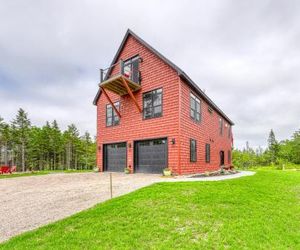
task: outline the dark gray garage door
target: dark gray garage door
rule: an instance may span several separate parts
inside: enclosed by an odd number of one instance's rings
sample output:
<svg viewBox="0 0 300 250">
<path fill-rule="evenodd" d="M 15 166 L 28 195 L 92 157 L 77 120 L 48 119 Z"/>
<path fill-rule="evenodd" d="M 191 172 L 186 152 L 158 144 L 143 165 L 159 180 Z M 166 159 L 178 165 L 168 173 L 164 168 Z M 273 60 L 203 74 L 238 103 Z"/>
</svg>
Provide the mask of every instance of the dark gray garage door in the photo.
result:
<svg viewBox="0 0 300 250">
<path fill-rule="evenodd" d="M 162 173 L 163 169 L 167 167 L 167 139 L 165 138 L 163 139 L 159 139 L 140 141 L 135 143 L 135 170 L 136 172 L 147 173 Z"/>
<path fill-rule="evenodd" d="M 104 170 L 107 171 L 119 172 L 123 172 L 125 167 L 126 167 L 126 143 L 118 143 L 114 144 L 110 144 L 104 145 Z"/>
</svg>

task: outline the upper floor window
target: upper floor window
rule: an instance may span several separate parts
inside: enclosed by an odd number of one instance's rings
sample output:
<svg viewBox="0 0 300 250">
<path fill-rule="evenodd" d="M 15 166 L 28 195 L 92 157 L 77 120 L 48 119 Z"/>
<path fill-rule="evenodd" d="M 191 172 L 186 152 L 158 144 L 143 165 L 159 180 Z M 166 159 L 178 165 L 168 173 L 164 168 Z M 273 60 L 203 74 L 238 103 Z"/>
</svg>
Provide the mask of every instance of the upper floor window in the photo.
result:
<svg viewBox="0 0 300 250">
<path fill-rule="evenodd" d="M 123 69 L 123 74 L 129 78 L 131 80 L 136 83 L 140 83 L 139 63 L 140 60 L 139 56 L 135 56 L 135 57 L 129 59 L 125 61 L 124 60 Z"/>
<path fill-rule="evenodd" d="M 190 114 L 191 118 L 197 122 L 199 122 L 201 118 L 200 105 L 200 99 L 195 96 L 195 95 L 191 93 L 190 96 Z"/>
<path fill-rule="evenodd" d="M 143 94 L 143 115 L 144 119 L 146 119 L 158 117 L 162 116 L 162 89 L 157 89 Z"/>
<path fill-rule="evenodd" d="M 192 162 L 196 162 L 197 160 L 197 141 L 193 139 L 190 139 L 190 161 Z"/>
<path fill-rule="evenodd" d="M 114 126 L 119 124 L 119 118 L 117 114 L 113 108 L 111 104 L 107 104 L 106 107 L 106 126 Z M 117 109 L 118 111 L 120 107 L 120 103 L 119 102 L 115 102 L 114 105 Z"/>
<path fill-rule="evenodd" d="M 221 117 L 219 120 L 219 131 L 220 135 L 223 135 L 223 120 Z"/>
<path fill-rule="evenodd" d="M 229 124 L 228 131 L 228 138 L 232 137 L 231 136 L 231 129 L 232 129 L 230 125 Z"/>
<path fill-rule="evenodd" d="M 205 147 L 205 159 L 206 163 L 210 163 L 210 144 L 206 144 Z"/>
</svg>

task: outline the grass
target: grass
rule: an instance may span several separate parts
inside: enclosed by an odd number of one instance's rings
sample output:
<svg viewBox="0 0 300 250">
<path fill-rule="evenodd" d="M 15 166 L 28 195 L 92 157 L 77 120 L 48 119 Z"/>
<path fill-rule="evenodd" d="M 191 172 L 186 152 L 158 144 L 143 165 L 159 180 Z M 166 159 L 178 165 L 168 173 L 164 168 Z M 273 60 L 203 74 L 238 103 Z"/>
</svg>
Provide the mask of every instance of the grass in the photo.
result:
<svg viewBox="0 0 300 250">
<path fill-rule="evenodd" d="M 283 165 L 264 166 L 254 166 L 249 169 L 256 170 L 276 170 L 293 171 L 300 171 L 300 165 L 296 164 L 287 163 L 289 164 L 285 164 L 283 169 Z"/>
<path fill-rule="evenodd" d="M 1 245 L 0 249 L 159 249 L 300 249 L 300 172 L 292 171 L 259 171 L 253 176 L 219 182 L 197 182 L 159 183 L 139 190 L 124 196 L 113 199 L 60 221 L 16 237 Z"/>
<path fill-rule="evenodd" d="M 59 173 L 79 173 L 86 172 L 90 172 L 93 170 L 45 170 L 43 171 L 25 172 L 26 173 L 19 172 L 11 174 L 2 174 L 0 175 L 0 179 L 11 178 L 19 177 L 34 176 L 50 174 Z"/>
<path fill-rule="evenodd" d="M 258 165 L 256 166 L 251 166 L 248 168 L 241 168 L 241 170 L 255 170 L 253 171 L 262 170 L 268 170 L 266 171 L 272 170 L 276 170 L 293 171 L 300 171 L 300 166 L 299 164 L 289 163 L 280 163 L 282 164 L 263 166 Z"/>
<path fill-rule="evenodd" d="M 49 172 L 44 171 L 41 171 L 37 172 L 31 172 L 21 173 L 21 172 L 10 174 L 2 174 L 0 175 L 0 179 L 12 178 L 19 177 L 34 176 L 38 175 L 42 175 L 49 174 Z"/>
</svg>

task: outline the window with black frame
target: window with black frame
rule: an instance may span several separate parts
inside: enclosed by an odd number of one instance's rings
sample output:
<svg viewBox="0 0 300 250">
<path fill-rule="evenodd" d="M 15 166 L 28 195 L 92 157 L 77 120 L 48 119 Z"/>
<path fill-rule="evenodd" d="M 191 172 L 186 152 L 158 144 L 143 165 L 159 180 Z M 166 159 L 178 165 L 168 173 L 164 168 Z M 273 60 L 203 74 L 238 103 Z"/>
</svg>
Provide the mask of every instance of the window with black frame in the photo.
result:
<svg viewBox="0 0 300 250">
<path fill-rule="evenodd" d="M 231 129 L 232 129 L 230 125 L 229 124 L 228 133 L 228 138 L 232 137 L 231 136 Z"/>
<path fill-rule="evenodd" d="M 154 118 L 162 116 L 162 89 L 158 89 L 143 94 L 143 118 L 146 119 Z"/>
<path fill-rule="evenodd" d="M 196 162 L 197 160 L 197 141 L 193 139 L 190 139 L 190 162 Z"/>
<path fill-rule="evenodd" d="M 210 163 L 210 144 L 206 144 L 205 149 L 205 157 L 206 163 Z"/>
<path fill-rule="evenodd" d="M 125 61 L 124 60 L 123 69 L 123 74 L 131 80 L 136 83 L 140 83 L 139 65 L 139 61 L 140 61 L 138 56 L 136 56 L 134 57 L 129 59 Z"/>
<path fill-rule="evenodd" d="M 201 112 L 200 107 L 201 109 L 200 100 L 200 99 L 196 97 L 192 92 L 190 95 L 190 114 L 191 118 L 197 122 L 200 122 L 201 118 Z"/>
<path fill-rule="evenodd" d="M 220 135 L 223 135 L 223 120 L 221 117 L 219 120 L 219 131 Z"/>
<path fill-rule="evenodd" d="M 232 151 L 228 150 L 228 164 L 231 164 L 231 152 Z"/>
<path fill-rule="evenodd" d="M 111 104 L 107 104 L 106 107 L 106 126 L 114 126 L 119 124 L 119 118 L 117 114 L 113 108 Z M 120 107 L 120 103 L 119 102 L 115 102 L 114 104 L 117 109 L 118 111 Z"/>
</svg>

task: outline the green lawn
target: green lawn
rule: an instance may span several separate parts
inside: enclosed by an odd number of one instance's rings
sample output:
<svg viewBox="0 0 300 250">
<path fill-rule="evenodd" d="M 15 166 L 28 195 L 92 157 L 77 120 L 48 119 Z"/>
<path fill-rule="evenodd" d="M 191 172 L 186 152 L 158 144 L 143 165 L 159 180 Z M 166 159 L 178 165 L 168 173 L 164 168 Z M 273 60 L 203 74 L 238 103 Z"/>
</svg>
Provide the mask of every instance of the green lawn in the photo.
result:
<svg viewBox="0 0 300 250">
<path fill-rule="evenodd" d="M 7 174 L 2 174 L 0 175 L 0 179 L 9 178 L 22 177 L 29 176 L 42 175 L 49 174 L 49 172 L 45 171 L 42 171 L 38 172 L 31 172 L 21 173 L 17 172 L 19 173 Z"/>
<path fill-rule="evenodd" d="M 249 169 L 253 170 L 284 170 L 289 171 L 292 170 L 296 171 L 300 171 L 300 165 L 289 163 L 286 164 L 285 163 L 283 167 L 283 164 L 279 165 L 267 166 L 254 166 Z M 282 168 L 284 167 L 284 169 Z"/>
<path fill-rule="evenodd" d="M 41 171 L 27 172 L 23 173 L 21 172 L 10 174 L 2 174 L 0 175 L 0 179 L 9 178 L 21 177 L 30 176 L 42 175 L 58 173 L 77 173 L 90 172 L 93 170 L 53 170 L 49 171 L 45 170 L 46 171 Z"/>
<path fill-rule="evenodd" d="M 300 249 L 300 172 L 294 171 L 259 171 L 253 176 L 219 182 L 203 182 L 159 183 L 124 196 L 110 200 L 66 219 L 16 237 L 0 246 L 0 249 L 155 249 L 279 249 Z"/>
</svg>

